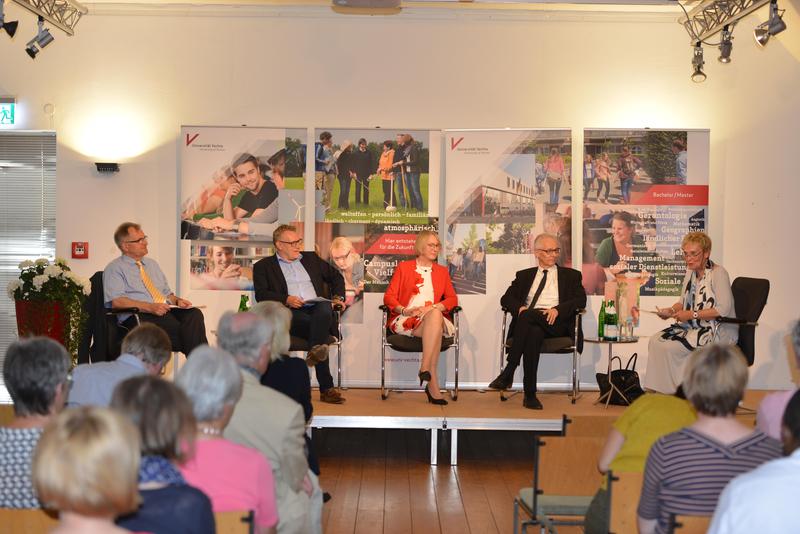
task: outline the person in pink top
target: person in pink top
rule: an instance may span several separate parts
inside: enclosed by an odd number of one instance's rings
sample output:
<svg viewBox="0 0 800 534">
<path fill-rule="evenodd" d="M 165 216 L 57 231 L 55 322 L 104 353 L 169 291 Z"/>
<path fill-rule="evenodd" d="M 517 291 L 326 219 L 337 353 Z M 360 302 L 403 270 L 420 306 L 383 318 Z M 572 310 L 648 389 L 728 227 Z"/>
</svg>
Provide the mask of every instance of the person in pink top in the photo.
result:
<svg viewBox="0 0 800 534">
<path fill-rule="evenodd" d="M 272 534 L 276 532 L 278 517 L 272 469 L 267 459 L 257 450 L 240 445 L 223 438 L 222 434 L 230 419 L 242 392 L 242 377 L 238 366 L 232 356 L 223 350 L 203 345 L 194 350 L 178 374 L 176 383 L 192 401 L 194 414 L 197 420 L 197 437 L 193 456 L 181 466 L 181 471 L 187 483 L 200 489 L 210 498 L 214 512 L 254 510 L 256 534 Z"/>
<path fill-rule="evenodd" d="M 558 147 L 552 147 L 550 154 L 545 163 L 544 168 L 550 193 L 550 204 L 557 204 L 559 199 L 559 192 L 565 173 L 565 164 Z"/>
<path fill-rule="evenodd" d="M 787 404 L 797 390 L 796 386 L 792 390 L 774 392 L 764 397 L 758 408 L 757 415 L 757 428 L 767 435 L 781 441 L 781 430 L 782 420 Z M 788 353 L 788 361 L 791 374 L 796 385 L 800 385 L 800 321 L 796 321 L 789 336 L 794 355 Z"/>
</svg>

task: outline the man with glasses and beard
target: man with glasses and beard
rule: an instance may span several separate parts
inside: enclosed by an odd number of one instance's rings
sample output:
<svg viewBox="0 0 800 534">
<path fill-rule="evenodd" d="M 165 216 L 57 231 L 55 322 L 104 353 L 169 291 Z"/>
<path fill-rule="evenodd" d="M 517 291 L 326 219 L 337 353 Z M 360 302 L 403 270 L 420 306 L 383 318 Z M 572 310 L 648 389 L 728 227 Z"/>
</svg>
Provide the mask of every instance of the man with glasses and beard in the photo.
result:
<svg viewBox="0 0 800 534">
<path fill-rule="evenodd" d="M 321 401 L 336 404 L 342 403 L 344 399 L 334 387 L 328 361 L 328 349 L 327 340 L 334 322 L 333 307 L 341 307 L 345 294 L 344 278 L 334 267 L 320 258 L 316 253 L 302 250 L 303 242 L 295 227 L 290 225 L 280 225 L 273 233 L 273 242 L 277 252 L 272 256 L 260 260 L 254 265 L 253 273 L 256 301 L 280 301 L 292 311 L 291 335 L 307 339 L 311 348 L 307 355 L 307 365 L 315 367 Z M 325 284 L 330 288 L 330 301 L 317 298 L 326 297 Z"/>
<path fill-rule="evenodd" d="M 508 336 L 514 339 L 507 355 L 507 365 L 496 379 L 490 383 L 489 389 L 507 389 L 513 384 L 514 372 L 523 358 L 523 381 L 524 395 L 523 406 L 530 409 L 542 409 L 542 403 L 536 398 L 537 374 L 541 346 L 545 338 L 569 336 L 574 327 L 575 311 L 586 306 L 586 296 L 580 271 L 556 265 L 560 250 L 557 239 L 550 234 L 541 234 L 534 240 L 534 252 L 538 266 L 518 271 L 514 280 L 501 299 L 501 305 L 513 315 Z"/>
</svg>

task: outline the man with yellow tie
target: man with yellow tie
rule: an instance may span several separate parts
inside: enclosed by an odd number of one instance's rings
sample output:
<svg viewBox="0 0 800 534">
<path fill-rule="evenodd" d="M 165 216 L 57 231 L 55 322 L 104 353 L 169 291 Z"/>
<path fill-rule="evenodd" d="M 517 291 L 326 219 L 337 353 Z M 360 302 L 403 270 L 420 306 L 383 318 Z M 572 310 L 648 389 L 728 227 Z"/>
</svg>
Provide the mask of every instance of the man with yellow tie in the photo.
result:
<svg viewBox="0 0 800 534">
<path fill-rule="evenodd" d="M 207 343 L 204 315 L 187 300 L 178 297 L 172 292 L 166 279 L 157 262 L 145 257 L 148 253 L 148 240 L 138 223 L 125 222 L 118 227 L 114 234 L 115 243 L 123 254 L 108 264 L 103 273 L 104 301 L 107 308 L 122 308 L 135 307 L 140 309 L 139 320 L 154 323 L 160 327 L 169 335 L 173 350 L 182 352 L 187 355 L 198 345 Z M 130 315 L 119 315 L 120 324 L 130 329 L 136 326 L 135 318 Z"/>
</svg>

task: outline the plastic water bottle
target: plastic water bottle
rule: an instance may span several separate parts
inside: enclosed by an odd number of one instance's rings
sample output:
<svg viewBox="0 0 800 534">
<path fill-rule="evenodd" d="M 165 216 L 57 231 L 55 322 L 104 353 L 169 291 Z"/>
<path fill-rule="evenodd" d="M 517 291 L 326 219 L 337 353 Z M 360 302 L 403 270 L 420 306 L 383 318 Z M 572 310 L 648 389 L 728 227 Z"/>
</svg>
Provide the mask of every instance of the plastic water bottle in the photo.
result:
<svg viewBox="0 0 800 534">
<path fill-rule="evenodd" d="M 248 303 L 249 299 L 248 295 L 244 294 L 243 293 L 240 297 L 240 301 L 238 309 L 238 312 L 245 312 L 249 310 L 249 308 Z"/>
<path fill-rule="evenodd" d="M 619 332 L 618 321 L 618 317 L 614 302 L 613 300 L 608 300 L 605 310 L 604 330 L 604 339 L 608 341 L 617 341 Z"/>
</svg>

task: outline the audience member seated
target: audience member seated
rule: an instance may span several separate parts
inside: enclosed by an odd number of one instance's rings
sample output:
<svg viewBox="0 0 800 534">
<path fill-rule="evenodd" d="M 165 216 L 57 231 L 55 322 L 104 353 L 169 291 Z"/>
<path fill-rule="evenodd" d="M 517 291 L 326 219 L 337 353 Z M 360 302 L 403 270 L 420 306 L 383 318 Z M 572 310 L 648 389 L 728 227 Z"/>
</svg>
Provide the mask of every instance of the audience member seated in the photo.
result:
<svg viewBox="0 0 800 534">
<path fill-rule="evenodd" d="M 418 376 L 421 384 L 427 382 L 425 390 L 429 403 L 444 405 L 448 402 L 442 396 L 438 380 L 437 373 L 442 337 L 452 337 L 455 329 L 448 312 L 459 303 L 447 268 L 438 264 L 437 259 L 442 246 L 435 232 L 426 230 L 419 233 L 415 243 L 416 259 L 399 262 L 384 296 L 384 304 L 390 308 L 389 326 L 393 333 L 421 338 L 423 351 Z"/>
<path fill-rule="evenodd" d="M 86 534 L 90 533 L 121 534 L 129 532 L 113 524 L 116 516 L 136 511 L 140 501 L 137 483 L 140 459 L 138 432 L 129 420 L 109 409 L 87 406 L 62 412 L 45 429 L 37 447 L 33 462 L 33 481 L 43 507 L 59 511 L 59 524 L 51 534 Z"/>
<path fill-rule="evenodd" d="M 148 253 L 148 240 L 138 223 L 125 222 L 118 227 L 114 234 L 114 240 L 122 254 L 107 265 L 103 272 L 104 301 L 107 308 L 140 308 L 139 319 L 144 322 L 151 322 L 164 329 L 171 339 L 173 349 L 187 355 L 198 345 L 207 344 L 206 333 L 203 314 L 199 309 L 193 307 L 191 302 L 175 295 L 170 288 L 166 278 L 156 261 L 146 257 Z M 137 325 L 135 317 L 128 314 L 120 314 L 117 319 L 129 330 Z"/>
<path fill-rule="evenodd" d="M 130 419 L 138 427 L 141 443 L 141 462 L 139 472 L 139 488 L 143 503 L 136 512 L 119 518 L 116 524 L 129 530 L 149 532 L 155 534 L 213 534 L 215 530 L 215 521 L 210 500 L 202 491 L 187 484 L 176 465 L 185 459 L 185 451 L 193 449 L 196 426 L 191 403 L 183 392 L 174 384 L 148 375 L 130 378 L 120 383 L 114 391 L 111 406 Z"/>
<path fill-rule="evenodd" d="M 785 409 L 789 401 L 797 390 L 796 387 L 790 390 L 771 393 L 763 398 L 759 406 L 757 414 L 757 428 L 769 436 L 781 440 L 781 423 Z M 796 321 L 790 335 L 791 339 L 791 352 L 788 356 L 790 370 L 796 385 L 800 385 L 800 375 L 798 371 L 800 367 L 800 321 Z"/>
<path fill-rule="evenodd" d="M 242 393 L 242 378 L 237 364 L 230 354 L 222 350 L 204 346 L 195 349 L 177 376 L 176 383 L 186 394 L 192 403 L 197 425 L 197 432 L 194 454 L 180 469 L 189 484 L 203 491 L 211 500 L 214 512 L 254 510 L 256 534 L 273 534 L 278 520 L 273 479 L 271 466 L 259 451 L 232 442 L 222 437 L 223 431 L 228 424 Z"/>
<path fill-rule="evenodd" d="M 648 389 L 669 394 L 673 393 L 684 377 L 683 370 L 689 355 L 694 349 L 715 341 L 735 343 L 738 336 L 738 325 L 724 324 L 719 327 L 719 339 L 713 340 L 713 320 L 719 316 L 734 316 L 734 302 L 728 273 L 722 266 L 710 260 L 712 241 L 704 232 L 690 232 L 683 238 L 682 251 L 687 268 L 683 282 L 680 300 L 668 308 L 658 309 L 659 318 L 675 320 L 671 326 L 651 336 L 648 346 L 648 363 L 643 385 Z"/>
<path fill-rule="evenodd" d="M 264 318 L 272 327 L 274 332 L 271 346 L 269 366 L 260 379 L 261 384 L 284 394 L 294 400 L 302 406 L 306 425 L 310 422 L 313 412 L 313 407 L 311 399 L 311 386 L 308 368 L 302 359 L 289 356 L 291 313 L 285 306 L 275 301 L 263 301 L 256 304 L 251 308 L 252 312 Z M 308 433 L 305 436 L 309 467 L 315 474 L 319 476 L 319 464 Z"/>
<path fill-rule="evenodd" d="M 675 395 L 647 394 L 640 397 L 615 421 L 598 460 L 598 470 L 604 474 L 610 470 L 616 473 L 642 472 L 651 447 L 658 438 L 692 424 L 697 419 L 694 410 L 686 399 L 680 386 Z M 609 520 L 608 496 L 605 478 L 603 486 L 599 489 L 591 503 L 585 517 L 585 534 L 605 534 Z"/>
<path fill-rule="evenodd" d="M 142 323 L 127 334 L 122 343 L 121 354 L 115 361 L 79 365 L 73 371 L 73 381 L 67 402 L 68 406 L 93 405 L 107 407 L 110 403 L 113 392 L 117 384 L 130 377 L 147 374 L 157 376 L 163 373 L 171 354 L 171 342 L 166 333 L 156 325 L 149 323 Z"/>
<path fill-rule="evenodd" d="M 267 370 L 270 360 L 274 329 L 266 320 L 251 312 L 238 313 L 228 312 L 221 317 L 217 330 L 219 346 L 233 355 L 240 368 L 243 381 L 242 396 L 224 433 L 225 437 L 236 443 L 257 449 L 268 459 L 273 471 L 279 519 L 278 533 L 321 533 L 322 496 L 316 475 L 309 471 L 304 448 L 305 423 L 301 406 L 285 395 L 260 384 L 259 379 Z"/>
<path fill-rule="evenodd" d="M 748 473 L 739 476 L 732 480 L 721 494 L 709 532 L 713 534 L 800 532 L 800 507 L 798 507 L 796 491 L 800 480 L 800 392 L 795 392 L 785 410 L 782 420 L 782 430 L 783 447 L 786 457 L 768 462 Z"/>
<path fill-rule="evenodd" d="M 63 346 L 48 338 L 36 337 L 14 341 L 7 349 L 3 367 L 3 379 L 13 403 L 14 418 L 9 425 L 0 428 L 0 508 L 39 508 L 40 504 L 35 494 L 31 480 L 31 465 L 32 457 L 45 425 L 63 408 L 68 392 L 70 358 Z"/>
<path fill-rule="evenodd" d="M 737 346 L 725 344 L 710 344 L 691 353 L 686 366 L 683 387 L 689 401 L 697 411 L 697 421 L 690 426 L 658 439 L 652 447 L 645 466 L 642 492 L 637 511 L 640 534 L 666 533 L 669 526 L 670 514 L 708 516 L 712 515 L 720 493 L 731 479 L 781 455 L 781 444 L 759 431 L 745 426 L 736 420 L 735 411 L 744 394 L 748 376 L 746 360 Z"/>
</svg>

